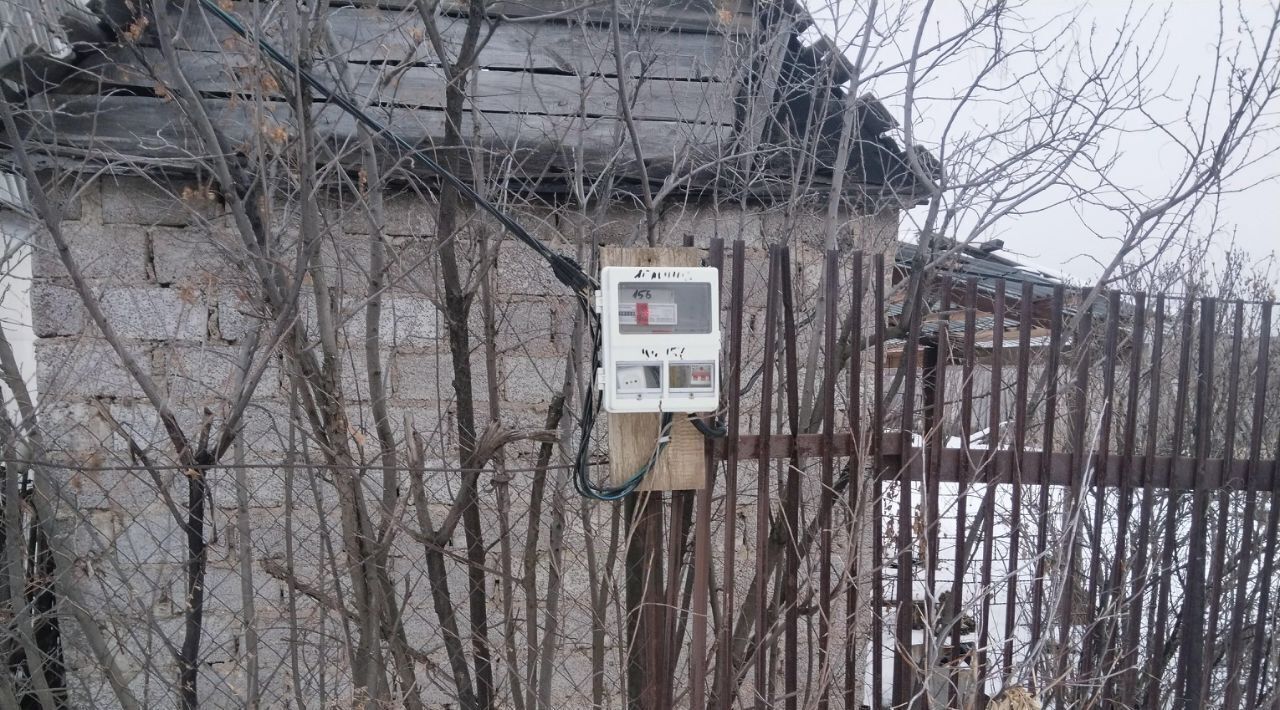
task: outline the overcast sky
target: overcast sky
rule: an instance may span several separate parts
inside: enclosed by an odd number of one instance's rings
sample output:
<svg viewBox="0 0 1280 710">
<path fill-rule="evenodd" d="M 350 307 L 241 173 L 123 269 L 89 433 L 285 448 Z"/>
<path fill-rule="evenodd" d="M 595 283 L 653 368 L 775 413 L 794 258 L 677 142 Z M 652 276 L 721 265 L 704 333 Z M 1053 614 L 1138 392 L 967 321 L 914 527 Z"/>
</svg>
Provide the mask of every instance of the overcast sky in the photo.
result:
<svg viewBox="0 0 1280 710">
<path fill-rule="evenodd" d="M 1153 48 L 1159 55 L 1144 85 L 1150 91 L 1163 91 L 1164 97 L 1152 103 L 1157 121 L 1174 121 L 1189 107 L 1202 107 L 1218 50 L 1219 2 L 1207 0 L 1166 0 L 1136 4 L 1132 12 L 1145 15 L 1132 30 L 1137 50 Z M 1057 194 L 1029 205 L 1040 210 L 1003 219 L 988 237 L 1003 239 L 1010 254 L 1083 280 L 1095 278 L 1101 269 L 1096 258 L 1108 258 L 1117 248 L 1095 234 L 1115 234 L 1124 228 L 1124 219 L 1075 200 L 1049 205 L 1063 196 Z M 1280 183 L 1269 177 L 1280 174 L 1280 156 L 1271 156 L 1236 179 L 1230 186 L 1243 191 L 1223 197 L 1215 225 L 1206 216 L 1197 227 L 1202 233 L 1214 229 L 1217 246 L 1233 239 L 1259 263 L 1280 248 Z M 1036 44 L 1048 46 L 1056 37 L 1082 46 L 1103 44 L 1123 26 L 1128 5 L 1113 1 L 1035 0 L 1016 6 L 1009 27 L 1031 33 Z M 1112 171 L 1129 189 L 1151 195 L 1164 194 L 1171 173 L 1182 165 L 1176 144 L 1149 124 L 1140 126 L 1136 125 L 1112 146 L 1116 160 Z M 957 100 L 990 52 L 974 51 L 967 61 L 957 61 L 939 70 L 926 86 L 915 126 L 918 142 L 934 149 Z M 1249 40 L 1250 33 L 1261 43 L 1275 10 L 1268 0 L 1242 0 L 1226 9 L 1226 45 Z M 853 42 L 866 9 L 848 0 L 841 7 L 814 11 L 820 26 L 848 48 Z M 1016 109 L 1013 89 L 1006 100 L 979 104 L 959 115 L 955 131 L 997 123 L 1005 112 Z M 931 36 L 945 36 L 962 26 L 965 8 L 976 3 L 943 0 L 931 11 Z M 913 18 L 896 37 L 887 38 L 869 65 L 873 69 L 908 57 L 916 24 Z M 880 96 L 901 115 L 903 75 L 899 72 L 863 88 Z M 1269 130 L 1254 149 L 1259 153 L 1280 148 L 1275 128 L 1280 121 L 1280 104 L 1271 111 Z M 916 208 L 903 224 L 903 239 L 917 239 L 913 221 L 924 218 L 925 208 Z M 1014 59 L 1003 79 L 1020 72 L 1031 60 Z M 901 2 L 880 3 L 882 14 L 900 10 Z M 912 17 L 918 17 L 922 2 L 911 9 Z"/>
</svg>

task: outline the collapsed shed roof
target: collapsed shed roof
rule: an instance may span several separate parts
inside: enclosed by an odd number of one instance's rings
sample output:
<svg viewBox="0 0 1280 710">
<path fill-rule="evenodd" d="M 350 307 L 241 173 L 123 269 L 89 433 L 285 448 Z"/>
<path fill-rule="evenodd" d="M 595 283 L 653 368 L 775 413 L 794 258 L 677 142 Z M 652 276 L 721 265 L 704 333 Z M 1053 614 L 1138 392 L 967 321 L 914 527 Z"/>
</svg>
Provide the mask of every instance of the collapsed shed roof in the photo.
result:
<svg viewBox="0 0 1280 710">
<path fill-rule="evenodd" d="M 857 131 L 844 167 L 846 194 L 907 205 L 919 201 L 922 190 L 892 134 L 897 126 L 886 108 L 870 95 L 847 100 L 848 62 L 825 40 L 807 46 L 799 39 L 808 17 L 796 6 L 685 0 L 622 2 L 615 17 L 611 4 L 580 6 L 568 0 L 506 0 L 485 4 L 488 35 L 479 54 L 461 131 L 469 145 L 466 157 L 483 156 L 487 171 L 540 191 L 562 189 L 576 173 L 613 174 L 621 190 L 647 179 L 653 187 L 762 198 L 794 195 L 797 179 L 815 194 L 827 192 L 836 169 L 839 134 L 846 110 L 855 110 Z M 8 47 L 0 78 L 8 98 L 24 100 L 28 138 L 40 142 L 45 160 L 177 170 L 197 168 L 210 150 L 171 95 L 188 81 L 233 150 L 265 141 L 288 142 L 298 131 L 295 98 L 257 50 L 190 4 L 166 6 L 164 17 L 133 16 L 133 3 L 115 0 L 42 6 L 35 0 L 20 0 L 14 8 L 41 8 L 28 44 Z M 354 99 L 392 130 L 418 147 L 443 155 L 447 74 L 430 40 L 434 30 L 447 50 L 457 50 L 466 29 L 465 2 L 442 2 L 431 28 L 409 2 L 357 2 L 332 3 L 324 20 L 326 39 L 308 56 L 322 79 Z M 318 101 L 309 108 L 331 158 L 353 165 L 358 159 L 356 122 L 337 107 Z M 271 41 L 289 48 L 291 3 L 229 2 L 226 7 Z M 173 56 L 164 51 L 156 31 L 163 25 L 173 39 Z M 927 171 L 939 167 L 921 151 Z"/>
</svg>

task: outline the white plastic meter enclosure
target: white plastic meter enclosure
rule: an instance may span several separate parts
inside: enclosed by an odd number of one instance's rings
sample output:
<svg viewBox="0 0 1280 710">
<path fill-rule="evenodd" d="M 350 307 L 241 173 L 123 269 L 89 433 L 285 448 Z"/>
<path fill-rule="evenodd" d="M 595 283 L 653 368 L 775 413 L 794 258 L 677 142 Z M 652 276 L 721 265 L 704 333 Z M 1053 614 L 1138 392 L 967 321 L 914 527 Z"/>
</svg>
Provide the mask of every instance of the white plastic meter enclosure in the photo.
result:
<svg viewBox="0 0 1280 710">
<path fill-rule="evenodd" d="M 721 338 L 719 323 L 718 269 L 707 267 L 604 267 L 601 271 L 601 289 L 597 304 L 601 311 L 602 337 L 602 371 L 597 375 L 604 391 L 604 410 L 613 413 L 664 412 L 707 412 L 719 408 L 719 361 Z"/>
</svg>

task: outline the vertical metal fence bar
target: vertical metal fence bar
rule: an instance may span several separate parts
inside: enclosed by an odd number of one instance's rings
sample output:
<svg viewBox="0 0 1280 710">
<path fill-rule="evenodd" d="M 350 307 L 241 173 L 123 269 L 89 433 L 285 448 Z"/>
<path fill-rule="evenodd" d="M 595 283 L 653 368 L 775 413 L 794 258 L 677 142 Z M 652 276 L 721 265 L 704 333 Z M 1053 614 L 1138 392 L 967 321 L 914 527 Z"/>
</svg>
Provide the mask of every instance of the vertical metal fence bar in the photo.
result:
<svg viewBox="0 0 1280 710">
<path fill-rule="evenodd" d="M 993 571 L 996 493 L 998 487 L 996 470 L 997 452 L 1000 446 L 1002 411 L 1002 378 L 1003 340 L 1005 325 L 1006 282 L 999 278 L 995 283 L 992 301 L 992 315 L 988 397 L 988 417 L 985 448 L 980 466 L 980 477 L 983 482 L 982 522 L 981 603 L 978 627 L 978 681 L 981 688 L 985 688 L 990 674 L 989 647 L 991 643 L 991 607 L 994 596 L 993 583 Z M 985 706 L 983 693 L 978 693 L 979 707 Z"/>
<path fill-rule="evenodd" d="M 1254 530 L 1258 496 L 1251 483 L 1266 473 L 1261 463 L 1266 399 L 1269 374 L 1269 355 L 1271 331 L 1272 303 L 1262 303 L 1261 310 L 1251 428 L 1244 511 L 1242 517 L 1244 522 L 1240 546 L 1242 559 L 1252 565 L 1254 546 Z M 1227 667 L 1227 685 L 1222 706 L 1229 710 L 1239 708 L 1242 695 L 1240 683 L 1245 640 L 1242 635 L 1245 613 L 1247 607 L 1250 575 L 1241 573 L 1237 579 L 1228 634 L 1230 645 Z"/>
<path fill-rule="evenodd" d="M 766 642 L 771 625 L 769 621 L 768 567 L 769 526 L 771 508 L 770 495 L 770 438 L 773 426 L 772 416 L 774 407 L 774 371 L 776 366 L 777 328 L 780 306 L 782 250 L 776 246 L 770 249 L 764 334 L 764 349 L 762 365 L 758 463 L 757 468 L 755 558 L 755 586 L 752 592 L 755 596 L 755 642 L 754 659 L 755 707 L 760 710 L 768 707 L 770 700 Z"/>
<path fill-rule="evenodd" d="M 1103 656 L 1104 660 L 1103 671 L 1107 679 L 1102 697 L 1109 703 L 1114 702 L 1118 695 L 1117 673 L 1124 674 L 1124 669 L 1118 666 L 1117 652 L 1120 648 L 1121 624 L 1131 618 L 1140 618 L 1141 607 L 1126 603 L 1123 591 L 1128 560 L 1128 536 L 1133 505 L 1133 486 L 1139 401 L 1145 337 L 1146 306 L 1144 293 L 1133 294 L 1133 317 L 1129 340 L 1129 367 L 1121 448 L 1121 462 L 1119 467 L 1117 540 L 1108 582 L 1103 591 L 1103 608 L 1115 605 L 1117 618 L 1108 624 L 1104 634 Z M 1118 299 L 1114 303 L 1118 308 L 1112 311 L 1117 319 L 1120 315 Z"/>
<path fill-rule="evenodd" d="M 1215 356 L 1216 300 L 1206 298 L 1201 301 L 1199 349 L 1196 395 L 1196 423 L 1194 430 L 1196 469 L 1191 515 L 1191 532 L 1185 594 L 1182 611 L 1182 633 L 1177 686 L 1182 694 L 1176 707 L 1200 708 L 1204 699 L 1201 670 L 1204 659 L 1204 628 L 1207 516 L 1209 501 L 1208 485 L 1204 473 L 1204 465 L 1210 453 L 1214 395 L 1213 377 Z"/>
<path fill-rule="evenodd" d="M 863 549 L 862 522 L 859 518 L 865 514 L 861 504 L 861 482 L 865 469 L 866 458 L 862 449 L 862 393 L 861 382 L 863 358 L 862 331 L 863 322 L 862 313 L 864 301 L 863 254 L 857 251 L 852 257 L 850 322 L 849 333 L 848 417 L 850 432 L 850 457 L 847 463 L 849 480 L 848 511 L 846 526 L 850 559 L 848 573 L 845 614 L 847 639 L 845 649 L 844 696 L 845 708 L 859 707 L 863 704 L 857 696 L 860 689 L 864 690 L 862 679 L 857 677 L 858 636 L 856 630 L 860 602 L 858 586 L 860 578 Z"/>
<path fill-rule="evenodd" d="M 1033 302 L 1034 296 L 1033 283 L 1024 280 L 1019 297 L 1018 312 L 1019 333 L 1016 378 L 1013 445 L 1013 460 L 1010 478 L 1011 494 L 1011 507 L 1007 589 L 1005 601 L 1005 622 L 1006 637 L 1003 656 L 1003 674 L 1007 683 L 1013 672 L 1016 614 L 1016 606 L 1018 602 L 1018 590 L 1021 535 L 1023 495 L 1023 472 L 1027 435 L 1027 415 L 1030 381 L 1030 361 L 1031 339 L 1034 322 Z"/>
<path fill-rule="evenodd" d="M 912 516 L 912 483 L 910 473 L 917 452 L 913 450 L 913 435 L 915 428 L 915 400 L 921 324 L 921 303 L 904 303 L 903 314 L 908 320 L 908 334 L 902 352 L 903 360 L 900 366 L 903 372 L 901 392 L 902 412 L 899 450 L 901 454 L 896 477 L 899 485 L 896 563 L 897 569 L 895 592 L 896 599 L 895 636 L 898 649 L 894 666 L 894 698 L 896 706 L 904 706 L 911 702 L 916 693 L 916 664 L 911 657 L 914 610 L 913 590 L 914 584 L 914 532 Z M 907 299 L 911 302 L 912 294 L 908 292 Z"/>
<path fill-rule="evenodd" d="M 740 438 L 742 361 L 742 341 L 745 245 L 739 239 L 733 245 L 732 264 L 728 403 L 726 484 L 724 508 L 723 542 L 724 546 L 723 579 L 723 597 L 719 633 L 717 669 L 717 706 L 725 710 L 733 706 L 735 672 L 733 653 L 733 622 L 735 618 L 735 573 L 737 482 Z"/>
<path fill-rule="evenodd" d="M 1156 295 L 1151 340 L 1151 364 L 1144 450 L 1145 461 L 1142 472 L 1142 497 L 1130 592 L 1132 612 L 1127 619 L 1121 664 L 1123 669 L 1121 677 L 1120 702 L 1123 707 L 1137 707 L 1137 682 L 1143 659 L 1140 650 L 1141 627 L 1146 605 L 1144 600 L 1150 583 L 1149 574 L 1150 547 L 1156 543 L 1151 533 L 1151 523 L 1154 512 L 1156 477 L 1155 464 L 1158 443 L 1159 423 L 1161 419 L 1163 354 L 1165 325 L 1165 303 L 1163 295 Z"/>
<path fill-rule="evenodd" d="M 798 672 L 799 652 L 798 639 L 799 619 L 798 596 L 798 579 L 800 567 L 800 527 L 802 523 L 800 515 L 800 462 L 794 437 L 789 452 L 790 463 L 785 479 L 782 508 L 784 533 L 786 537 L 785 570 L 783 578 L 783 603 L 786 616 L 784 635 L 784 691 L 787 710 L 796 709 L 798 700 Z M 799 376 L 792 268 L 789 249 L 784 249 L 781 273 L 785 341 L 784 346 L 789 429 L 793 435 L 800 434 L 799 411 Z"/>
<path fill-rule="evenodd" d="M 1164 672 L 1166 639 L 1163 634 L 1167 633 L 1174 558 L 1177 536 L 1177 512 L 1182 494 L 1172 488 L 1173 471 L 1171 466 L 1168 475 L 1170 487 L 1167 497 L 1163 547 L 1161 553 L 1159 586 L 1155 622 L 1151 627 L 1153 631 L 1153 643 L 1146 676 L 1154 682 L 1146 695 L 1148 703 L 1147 707 L 1153 710 L 1162 707 L 1163 689 L 1158 681 Z M 1181 321 L 1177 384 L 1175 397 L 1174 426 L 1172 441 L 1172 455 L 1177 458 L 1182 452 L 1189 389 L 1190 357 L 1195 310 L 1192 302 L 1184 301 Z"/>
<path fill-rule="evenodd" d="M 824 359 L 820 399 L 823 409 L 823 425 L 822 436 L 823 452 L 820 474 L 819 529 L 820 558 L 819 563 L 818 674 L 820 684 L 817 702 L 817 710 L 826 710 L 829 706 L 829 681 L 831 670 L 829 642 L 832 589 L 831 568 L 833 552 L 831 521 L 835 493 L 834 483 L 835 387 L 837 377 L 835 354 L 837 342 L 837 303 L 839 288 L 838 254 L 833 250 L 826 253 L 824 285 L 825 326 Z"/>
<path fill-rule="evenodd" d="M 1277 540 L 1280 536 L 1280 469 L 1274 462 L 1272 468 L 1272 483 L 1268 497 L 1269 511 L 1264 537 L 1266 541 L 1262 568 L 1259 577 L 1261 586 L 1254 628 L 1250 672 L 1246 687 L 1248 691 L 1245 708 L 1256 707 L 1262 692 L 1262 683 L 1265 651 L 1270 638 L 1266 632 L 1268 623 L 1274 624 L 1276 620 L 1271 617 L 1271 596 L 1277 547 Z M 1274 447 L 1280 457 L 1280 436 Z"/>
<path fill-rule="evenodd" d="M 872 710 L 882 710 L 885 677 L 883 668 L 884 638 L 884 573 L 885 556 L 883 546 L 883 480 L 886 458 L 883 451 L 884 427 L 884 348 L 886 303 L 885 298 L 885 262 L 883 253 L 876 253 L 873 258 L 873 299 L 872 312 L 874 335 L 872 428 L 871 435 L 874 472 L 872 483 L 872 615 L 872 649 L 869 661 L 872 665 Z"/>
<path fill-rule="evenodd" d="M 924 567 L 929 598 L 936 594 L 939 548 L 941 458 L 943 454 L 946 392 L 946 367 L 950 354 L 950 334 L 948 318 L 945 314 L 937 323 L 937 328 L 926 350 L 926 368 L 922 376 L 925 387 L 925 401 L 924 434 L 928 452 L 927 465 L 925 469 L 925 508 L 924 523 L 926 538 L 926 557 Z M 952 284 L 948 278 L 943 280 L 939 313 L 947 314 L 951 307 L 950 299 Z M 933 615 L 941 617 L 947 610 L 933 610 Z"/>
<path fill-rule="evenodd" d="M 1063 320 L 1065 293 L 1061 284 L 1054 287 L 1050 311 L 1050 338 L 1048 356 L 1045 372 L 1044 419 L 1043 427 L 1041 468 L 1038 474 L 1037 536 L 1035 549 L 1038 555 L 1032 595 L 1031 647 L 1040 647 L 1044 633 L 1045 581 L 1048 571 L 1048 563 L 1045 553 L 1047 547 L 1049 504 L 1049 485 L 1052 454 L 1057 450 L 1054 437 L 1057 412 L 1059 371 L 1061 359 Z M 1036 682 L 1033 676 L 1032 689 L 1036 689 Z"/>
<path fill-rule="evenodd" d="M 1113 291 L 1109 294 L 1104 344 L 1102 404 L 1098 443 L 1091 457 L 1091 475 L 1094 491 L 1094 507 L 1091 524 L 1089 572 L 1086 609 L 1111 614 L 1113 610 L 1103 610 L 1097 605 L 1102 575 L 1102 536 L 1107 492 L 1105 482 L 1116 396 L 1115 385 L 1120 317 L 1120 292 Z M 1081 678 L 1090 681 L 1098 659 L 1101 627 L 1111 627 L 1112 619 L 1094 619 L 1086 628 L 1081 646 L 1080 672 Z M 1099 688 L 1098 684 L 1090 682 L 1086 687 Z"/>
<path fill-rule="evenodd" d="M 953 620 L 951 631 L 951 643 L 957 654 L 962 647 L 963 617 L 965 607 L 964 584 L 968 563 L 966 544 L 969 487 L 972 470 L 970 449 L 973 432 L 973 398 L 975 359 L 977 280 L 969 279 L 966 284 L 963 309 L 965 313 L 961 358 L 962 373 L 959 427 L 961 436 L 954 537 L 953 548 L 953 577 L 950 598 L 950 615 Z M 948 694 L 950 704 L 960 703 L 967 708 L 968 698 L 960 698 L 958 671 L 950 684 Z M 975 666 L 975 656 L 972 650 L 965 654 L 964 663 Z M 957 672 L 961 664 L 956 661 Z"/>
<path fill-rule="evenodd" d="M 704 444 L 706 476 L 703 488 L 696 493 L 696 513 L 694 534 L 693 585 L 691 616 L 691 640 L 689 664 L 690 682 L 690 707 L 700 710 L 706 707 L 706 649 L 709 600 L 709 579 L 712 565 L 710 546 L 712 503 L 717 465 L 715 442 L 709 439 Z M 710 241 L 708 264 L 719 271 L 716 292 L 722 298 L 723 290 L 724 242 L 717 236 Z M 723 371 L 715 375 L 724 383 Z M 721 407 L 724 400 L 724 386 L 721 390 Z"/>
<path fill-rule="evenodd" d="M 1238 391 L 1240 386 L 1245 307 L 1243 301 L 1236 301 L 1232 310 L 1232 335 L 1230 343 L 1230 362 L 1227 375 L 1227 400 L 1224 424 L 1225 439 L 1221 455 L 1223 462 L 1223 477 L 1219 484 L 1215 526 L 1208 578 L 1208 619 L 1205 624 L 1206 636 L 1202 646 L 1212 650 L 1216 642 L 1221 617 L 1223 597 L 1223 577 L 1225 572 L 1228 525 L 1231 519 L 1230 511 L 1234 491 L 1241 491 L 1245 481 L 1231 478 L 1230 473 L 1236 457 L 1235 444 L 1237 429 L 1239 400 Z M 1206 662 L 1202 670 L 1200 684 L 1207 694 L 1216 663 Z"/>
<path fill-rule="evenodd" d="M 1066 509 L 1067 513 L 1061 552 L 1065 559 L 1059 615 L 1058 670 L 1054 695 L 1059 708 L 1066 705 L 1070 648 L 1076 648 L 1071 639 L 1074 616 L 1077 557 L 1076 553 L 1079 543 L 1079 531 L 1071 527 L 1083 521 L 1083 484 L 1087 462 L 1086 456 L 1087 388 L 1089 359 L 1087 353 L 1093 325 L 1091 310 L 1086 302 L 1077 317 L 1077 325 L 1071 348 L 1075 363 L 1075 374 L 1069 401 L 1071 429 L 1070 487 Z"/>
</svg>

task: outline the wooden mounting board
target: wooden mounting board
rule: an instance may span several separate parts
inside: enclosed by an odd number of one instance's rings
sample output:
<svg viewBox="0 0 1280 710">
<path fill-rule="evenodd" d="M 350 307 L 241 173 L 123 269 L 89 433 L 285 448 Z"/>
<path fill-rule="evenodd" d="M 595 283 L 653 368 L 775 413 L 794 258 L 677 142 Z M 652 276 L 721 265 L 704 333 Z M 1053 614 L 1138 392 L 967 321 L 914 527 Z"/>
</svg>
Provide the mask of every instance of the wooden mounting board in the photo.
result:
<svg viewBox="0 0 1280 710">
<path fill-rule="evenodd" d="M 705 487 L 707 477 L 704 438 L 682 413 L 673 417 L 670 443 L 637 491 L 697 490 Z M 607 414 L 610 463 L 610 481 L 614 486 L 623 483 L 648 461 L 652 454 L 659 428 L 660 415 L 655 413 L 636 414 Z M 639 248 L 622 248 L 609 247 L 601 249 L 601 266 L 699 266 L 703 263 L 700 249 L 681 247 Z"/>
</svg>

